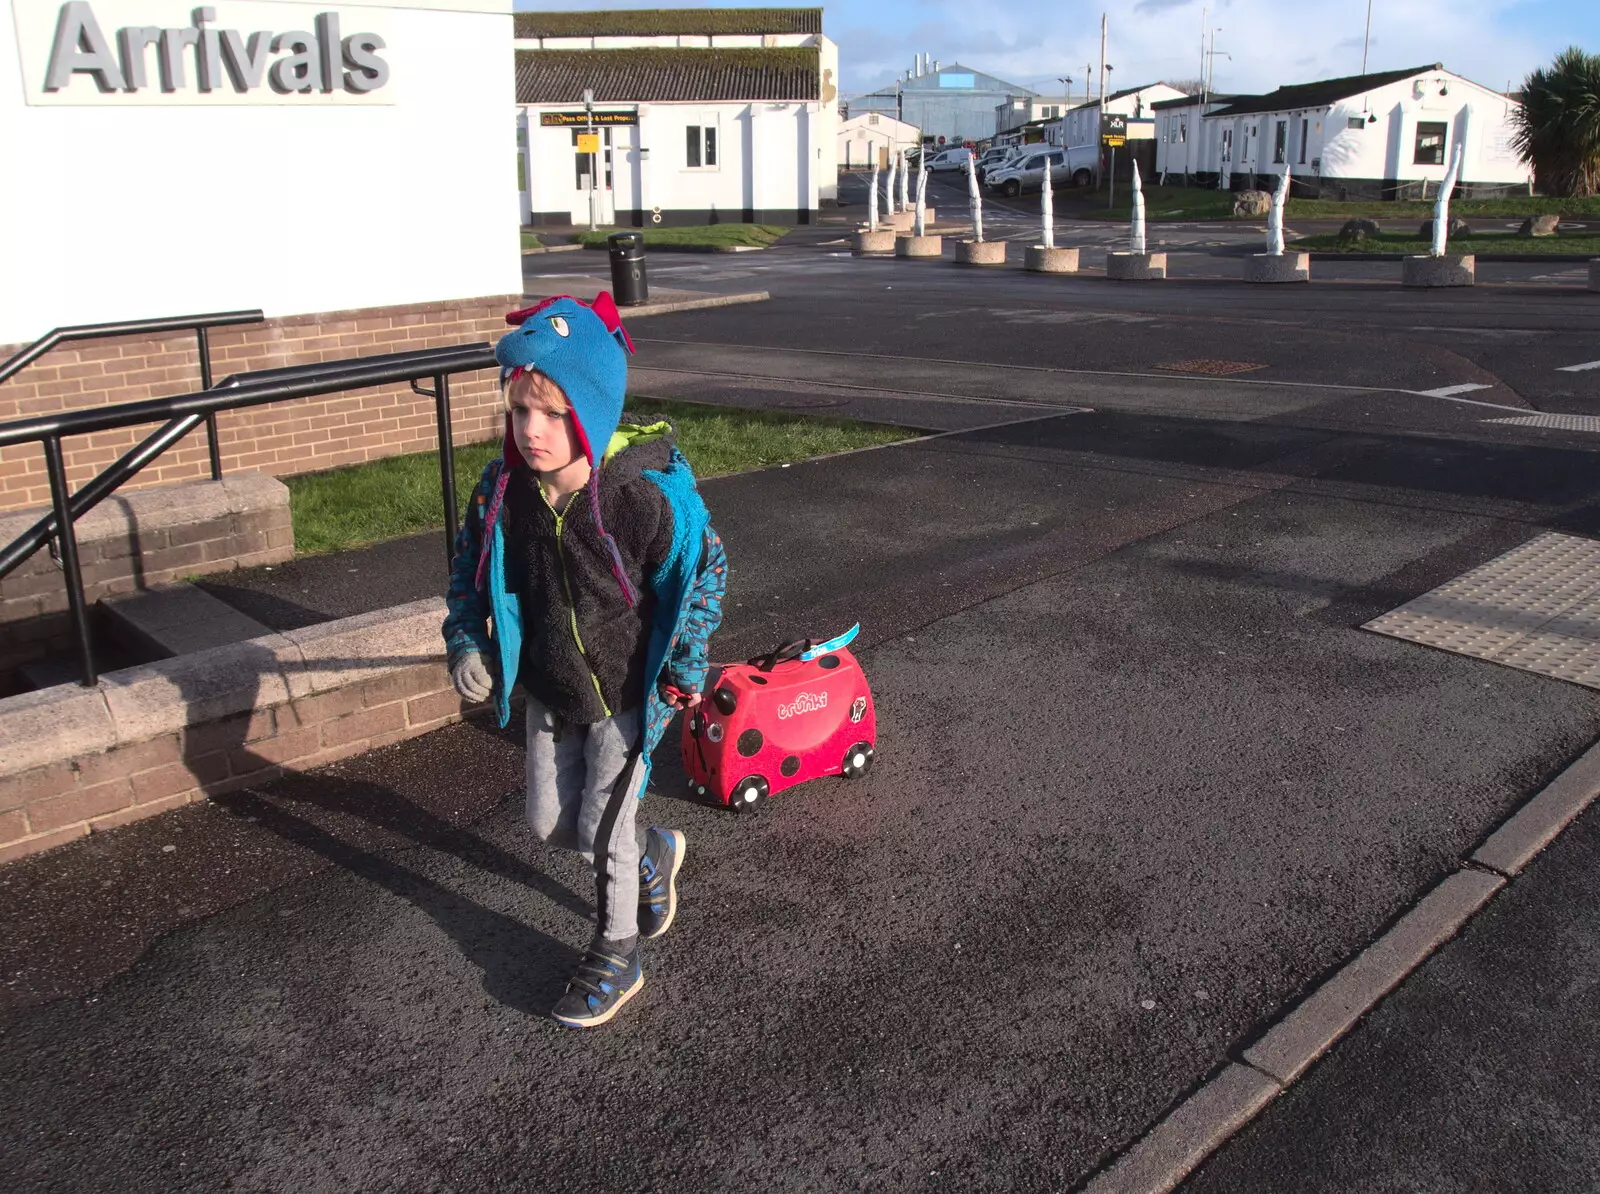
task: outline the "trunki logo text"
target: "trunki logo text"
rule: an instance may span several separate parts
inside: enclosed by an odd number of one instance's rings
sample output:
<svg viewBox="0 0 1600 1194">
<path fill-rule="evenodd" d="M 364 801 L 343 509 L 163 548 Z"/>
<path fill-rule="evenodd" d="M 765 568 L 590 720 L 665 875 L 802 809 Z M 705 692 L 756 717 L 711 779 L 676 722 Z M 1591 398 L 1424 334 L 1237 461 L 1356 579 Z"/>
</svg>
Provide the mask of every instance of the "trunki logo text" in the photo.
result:
<svg viewBox="0 0 1600 1194">
<path fill-rule="evenodd" d="M 780 719 L 786 719 L 825 709 L 828 702 L 828 693 L 823 691 L 815 694 L 805 693 L 799 694 L 792 703 L 778 706 L 777 714 Z"/>
<path fill-rule="evenodd" d="M 211 5 L 193 8 L 188 26 L 126 25 L 106 35 L 87 0 L 75 0 L 60 6 L 39 99 L 74 102 L 281 103 L 298 96 L 301 103 L 366 98 L 390 82 L 390 66 L 377 52 L 386 48 L 385 38 L 374 32 L 342 33 L 339 13 L 321 11 L 313 19 L 314 30 L 254 31 L 215 27 L 217 9 Z M 285 8 L 276 6 L 266 11 L 281 18 Z M 263 13 L 262 5 L 237 6 Z"/>
</svg>

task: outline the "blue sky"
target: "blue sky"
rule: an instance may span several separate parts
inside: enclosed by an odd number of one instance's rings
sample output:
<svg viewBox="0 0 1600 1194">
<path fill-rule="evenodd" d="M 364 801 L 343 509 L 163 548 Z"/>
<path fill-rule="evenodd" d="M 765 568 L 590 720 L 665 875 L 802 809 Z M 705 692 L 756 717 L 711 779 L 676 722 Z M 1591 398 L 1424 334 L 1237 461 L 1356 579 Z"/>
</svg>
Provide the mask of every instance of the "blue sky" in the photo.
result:
<svg viewBox="0 0 1600 1194">
<path fill-rule="evenodd" d="M 1207 24 L 1218 27 L 1215 81 L 1218 91 L 1265 91 L 1277 85 L 1360 72 L 1367 0 L 1153 0 L 985 0 L 842 0 L 825 5 L 824 30 L 840 47 L 842 93 L 849 97 L 890 83 L 923 50 L 946 64 L 956 61 L 1044 93 L 1060 94 L 1059 76 L 1071 75 L 1073 92 L 1081 96 L 1085 63 L 1098 62 L 1100 13 L 1109 14 L 1110 88 L 1199 75 L 1202 7 L 1211 9 Z M 1373 0 L 1368 70 L 1375 71 L 1439 62 L 1455 72 L 1497 89 L 1520 80 L 1570 43 L 1600 54 L 1600 0 Z M 515 0 L 519 10 L 687 7 L 650 2 L 562 0 L 538 4 Z"/>
</svg>

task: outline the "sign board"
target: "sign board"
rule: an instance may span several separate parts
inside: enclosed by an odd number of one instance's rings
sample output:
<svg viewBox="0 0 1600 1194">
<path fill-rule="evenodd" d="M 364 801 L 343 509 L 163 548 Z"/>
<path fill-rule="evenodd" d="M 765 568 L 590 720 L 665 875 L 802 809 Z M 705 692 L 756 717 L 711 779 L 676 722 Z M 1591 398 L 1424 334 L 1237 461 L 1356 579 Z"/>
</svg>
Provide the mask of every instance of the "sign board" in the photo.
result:
<svg viewBox="0 0 1600 1194">
<path fill-rule="evenodd" d="M 1101 116 L 1100 125 L 1100 134 L 1103 141 L 1112 137 L 1125 139 L 1128 135 L 1128 116 L 1121 114 L 1106 114 Z"/>
<path fill-rule="evenodd" d="M 595 154 L 600 152 L 600 135 L 596 133 L 579 133 L 576 138 L 576 146 L 577 152 L 587 154 Z"/>
<path fill-rule="evenodd" d="M 1111 148 L 1115 148 L 1124 146 L 1126 142 L 1126 138 L 1121 136 L 1104 136 L 1102 139 L 1104 145 Z"/>
<path fill-rule="evenodd" d="M 1155 120 L 1151 118 L 1127 118 L 1125 137 L 1130 140 L 1142 139 L 1155 140 Z"/>
<path fill-rule="evenodd" d="M 636 125 L 639 121 L 636 112 L 595 112 L 591 114 L 581 111 L 571 112 L 544 112 L 540 114 L 540 127 L 568 127 L 587 126 L 591 120 L 595 127 Z"/>
</svg>

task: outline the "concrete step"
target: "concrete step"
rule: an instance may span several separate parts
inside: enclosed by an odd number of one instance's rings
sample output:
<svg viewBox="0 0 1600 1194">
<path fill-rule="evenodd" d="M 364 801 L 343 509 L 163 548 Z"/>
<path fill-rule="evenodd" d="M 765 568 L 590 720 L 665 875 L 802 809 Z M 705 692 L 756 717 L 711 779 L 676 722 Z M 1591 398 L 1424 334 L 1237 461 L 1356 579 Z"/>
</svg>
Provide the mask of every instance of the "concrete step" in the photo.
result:
<svg viewBox="0 0 1600 1194">
<path fill-rule="evenodd" d="M 161 658 L 187 654 L 274 633 L 268 628 L 196 586 L 185 582 L 100 601 L 110 634 L 136 650 Z"/>
</svg>

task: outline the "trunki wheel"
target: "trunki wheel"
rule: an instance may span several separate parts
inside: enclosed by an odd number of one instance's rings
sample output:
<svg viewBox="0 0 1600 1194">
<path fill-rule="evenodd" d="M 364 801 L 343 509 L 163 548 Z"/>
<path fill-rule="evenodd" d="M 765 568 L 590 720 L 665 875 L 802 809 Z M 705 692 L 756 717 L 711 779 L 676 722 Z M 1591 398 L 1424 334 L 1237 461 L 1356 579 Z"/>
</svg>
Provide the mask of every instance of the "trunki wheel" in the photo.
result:
<svg viewBox="0 0 1600 1194">
<path fill-rule="evenodd" d="M 738 812 L 751 812 L 765 801 L 769 793 L 769 784 L 763 777 L 751 776 L 739 782 L 729 795 L 729 806 Z"/>
<path fill-rule="evenodd" d="M 870 771 L 875 761 L 875 751 L 872 743 L 858 742 L 848 749 L 844 757 L 841 769 L 842 776 L 847 779 L 855 779 L 863 777 Z"/>
</svg>

